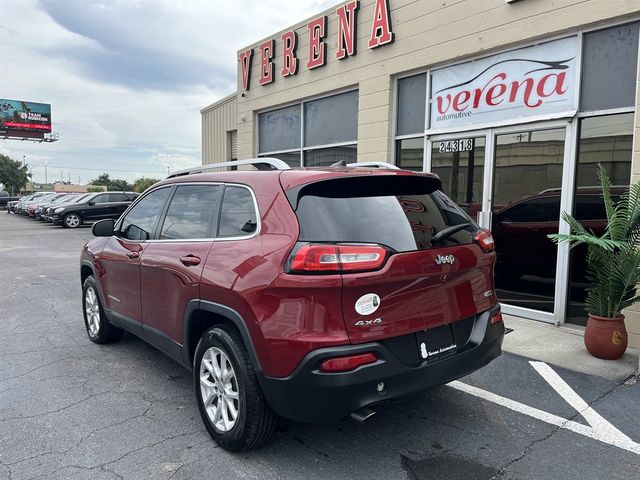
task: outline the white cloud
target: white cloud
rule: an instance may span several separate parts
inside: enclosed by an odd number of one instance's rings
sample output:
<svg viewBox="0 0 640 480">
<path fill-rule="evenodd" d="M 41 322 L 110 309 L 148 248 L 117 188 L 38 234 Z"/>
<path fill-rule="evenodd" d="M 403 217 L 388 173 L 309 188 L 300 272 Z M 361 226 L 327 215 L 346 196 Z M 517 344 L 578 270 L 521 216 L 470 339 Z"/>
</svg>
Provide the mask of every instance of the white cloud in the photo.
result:
<svg viewBox="0 0 640 480">
<path fill-rule="evenodd" d="M 25 156 L 38 182 L 44 180 L 44 160 L 59 178 L 60 168 L 75 181 L 80 177 L 84 183 L 103 171 L 110 172 L 112 177 L 133 179 L 139 175 L 162 177 L 168 167 L 177 169 L 200 164 L 200 108 L 235 90 L 236 50 L 333 5 L 334 1 L 301 2 L 294 0 L 245 0 L 233 2 L 156 0 L 69 1 L 3 0 L 0 4 L 0 97 L 51 103 L 54 130 L 60 132 L 60 141 L 52 143 L 0 141 L 0 151 L 17 159 Z"/>
</svg>

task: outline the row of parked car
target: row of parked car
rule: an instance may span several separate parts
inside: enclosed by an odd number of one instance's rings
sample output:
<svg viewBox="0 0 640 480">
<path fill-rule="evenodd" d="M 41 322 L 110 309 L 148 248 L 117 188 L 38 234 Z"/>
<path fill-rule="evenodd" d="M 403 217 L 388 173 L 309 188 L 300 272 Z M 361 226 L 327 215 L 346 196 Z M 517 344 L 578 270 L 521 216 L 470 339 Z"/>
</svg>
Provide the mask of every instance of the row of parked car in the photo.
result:
<svg viewBox="0 0 640 480">
<path fill-rule="evenodd" d="M 7 213 L 24 215 L 41 221 L 53 223 L 68 228 L 76 228 L 85 223 L 91 223 L 104 219 L 117 219 L 128 207 L 139 194 L 134 192 L 115 191 L 117 192 L 78 193 L 38 192 L 15 201 L 7 202 Z"/>
</svg>

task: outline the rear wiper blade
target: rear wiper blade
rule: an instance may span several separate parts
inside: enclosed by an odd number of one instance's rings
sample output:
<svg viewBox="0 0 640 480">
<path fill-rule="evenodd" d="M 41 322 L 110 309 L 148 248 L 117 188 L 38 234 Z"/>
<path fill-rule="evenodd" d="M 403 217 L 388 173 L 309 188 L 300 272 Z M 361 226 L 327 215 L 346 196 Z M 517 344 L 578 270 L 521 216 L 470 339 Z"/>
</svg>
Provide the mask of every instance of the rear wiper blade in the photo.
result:
<svg viewBox="0 0 640 480">
<path fill-rule="evenodd" d="M 471 223 L 463 223 L 448 227 L 442 230 L 432 237 L 431 243 L 436 243 L 454 234 L 459 231 L 464 229 L 471 225 Z"/>
</svg>

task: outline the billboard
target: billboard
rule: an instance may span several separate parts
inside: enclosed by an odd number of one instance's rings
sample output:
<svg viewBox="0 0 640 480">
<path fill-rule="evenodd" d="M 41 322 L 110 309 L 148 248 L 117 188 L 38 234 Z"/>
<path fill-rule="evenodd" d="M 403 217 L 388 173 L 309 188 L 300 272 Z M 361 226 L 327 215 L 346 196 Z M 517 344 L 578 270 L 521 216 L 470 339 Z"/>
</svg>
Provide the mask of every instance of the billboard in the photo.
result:
<svg viewBox="0 0 640 480">
<path fill-rule="evenodd" d="M 36 133 L 41 134 L 51 133 L 51 108 L 50 104 L 37 103 L 4 99 L 0 99 L 0 133 L 19 136 L 21 134 L 32 134 Z"/>
</svg>

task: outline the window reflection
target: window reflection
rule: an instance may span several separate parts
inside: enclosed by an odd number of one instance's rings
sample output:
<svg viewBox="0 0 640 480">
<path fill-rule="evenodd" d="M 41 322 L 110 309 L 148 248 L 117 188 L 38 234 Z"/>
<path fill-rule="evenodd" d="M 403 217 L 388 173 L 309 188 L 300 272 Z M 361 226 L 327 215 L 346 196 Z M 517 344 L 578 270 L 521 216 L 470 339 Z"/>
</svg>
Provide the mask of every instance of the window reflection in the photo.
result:
<svg viewBox="0 0 640 480">
<path fill-rule="evenodd" d="M 606 214 L 597 176 L 597 164 L 602 164 L 610 177 L 613 185 L 612 192 L 615 201 L 626 190 L 631 176 L 631 165 L 633 138 L 633 113 L 587 118 L 581 120 L 575 195 L 574 200 L 574 216 L 586 227 L 598 235 L 603 235 L 606 224 Z M 575 324 L 586 325 L 587 314 L 584 305 L 588 283 L 586 279 L 586 258 L 587 250 L 585 246 L 580 246 L 571 250 L 569 297 L 567 308 L 567 321 Z"/>
<path fill-rule="evenodd" d="M 548 130 L 520 132 L 496 136 L 496 142 L 492 231 L 496 242 L 497 261 L 496 268 L 496 284 L 500 301 L 507 304 L 549 312 L 554 312 L 554 303 L 557 248 L 546 236 L 557 232 L 559 227 L 561 186 L 564 151 L 565 128 Z"/>
</svg>

